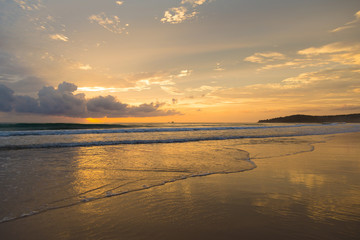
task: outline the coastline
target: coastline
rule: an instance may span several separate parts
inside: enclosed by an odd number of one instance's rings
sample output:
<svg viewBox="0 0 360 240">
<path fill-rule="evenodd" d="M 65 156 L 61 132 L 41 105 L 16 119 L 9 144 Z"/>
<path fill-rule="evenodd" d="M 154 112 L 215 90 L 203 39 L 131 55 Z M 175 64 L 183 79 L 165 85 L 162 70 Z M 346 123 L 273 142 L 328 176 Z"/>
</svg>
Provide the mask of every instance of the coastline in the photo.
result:
<svg viewBox="0 0 360 240">
<path fill-rule="evenodd" d="M 280 239 L 356 239 L 360 234 L 358 227 L 360 220 L 360 163 L 359 157 L 360 132 L 319 136 L 304 136 L 295 138 L 310 140 L 317 143 L 312 144 L 316 148 L 298 154 L 252 159 L 258 167 L 254 170 L 231 174 L 221 174 L 187 179 L 142 191 L 92 202 L 69 208 L 52 211 L 0 225 L 0 235 L 2 239 L 172 239 L 230 239 L 234 238 L 255 239 L 273 238 Z M 244 150 L 250 152 L 250 157 L 255 156 L 254 149 L 247 149 L 244 145 Z"/>
</svg>

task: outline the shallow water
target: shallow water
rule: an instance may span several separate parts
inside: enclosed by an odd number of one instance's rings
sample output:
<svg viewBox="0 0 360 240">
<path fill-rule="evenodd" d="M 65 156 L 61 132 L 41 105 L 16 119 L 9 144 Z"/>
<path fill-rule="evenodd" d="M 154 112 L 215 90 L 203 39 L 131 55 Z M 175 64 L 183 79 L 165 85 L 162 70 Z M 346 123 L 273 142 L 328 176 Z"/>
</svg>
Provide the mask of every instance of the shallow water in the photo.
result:
<svg viewBox="0 0 360 240">
<path fill-rule="evenodd" d="M 289 156 L 314 151 L 314 144 L 328 141 L 326 135 L 315 137 L 295 137 L 294 135 L 309 135 L 312 131 L 316 134 L 326 134 L 351 131 L 356 131 L 360 125 L 338 124 L 340 125 L 278 126 L 265 127 L 256 125 L 256 128 L 246 126 L 226 127 L 226 130 L 213 128 L 204 130 L 204 126 L 197 126 L 197 130 L 176 131 L 172 130 L 139 132 L 134 131 L 126 132 L 71 134 L 53 135 L 49 134 L 24 136 L 14 135 L 1 137 L 1 146 L 9 146 L 13 140 L 18 148 L 2 148 L 0 152 L 0 191 L 2 195 L 0 207 L 0 225 L 42 215 L 55 214 L 72 209 L 83 209 L 87 212 L 95 206 L 95 213 L 102 215 L 105 210 L 98 206 L 108 206 L 105 202 L 115 199 L 126 199 L 130 194 L 132 203 L 124 204 L 133 210 L 136 202 L 145 200 L 141 193 L 162 188 L 174 182 L 185 182 L 197 177 L 238 172 L 253 170 L 257 162 L 271 160 L 267 164 L 272 165 L 273 157 Z M 124 143 L 124 139 L 142 140 L 142 144 Z M 51 145 L 60 142 L 72 145 L 64 147 Z M 72 143 L 88 143 L 83 147 L 75 147 Z M 93 143 L 112 142 L 118 142 L 99 146 Z M 154 205 L 161 209 L 162 203 L 154 201 Z M 318 176 L 314 175 L 313 182 L 319 182 Z M 187 140 L 183 142 L 172 141 L 175 139 Z M 257 201 L 257 205 L 264 205 L 263 201 Z M 157 214 L 167 214 L 157 210 Z M 192 197 L 192 193 L 183 195 Z M 268 199 L 275 198 L 272 194 Z M 170 204 L 167 200 L 163 204 Z M 298 179 L 302 176 L 299 172 Z M 215 211 L 215 216 L 220 213 Z M 303 180 L 309 184 L 309 180 Z M 175 196 L 174 201 L 178 201 Z"/>
</svg>

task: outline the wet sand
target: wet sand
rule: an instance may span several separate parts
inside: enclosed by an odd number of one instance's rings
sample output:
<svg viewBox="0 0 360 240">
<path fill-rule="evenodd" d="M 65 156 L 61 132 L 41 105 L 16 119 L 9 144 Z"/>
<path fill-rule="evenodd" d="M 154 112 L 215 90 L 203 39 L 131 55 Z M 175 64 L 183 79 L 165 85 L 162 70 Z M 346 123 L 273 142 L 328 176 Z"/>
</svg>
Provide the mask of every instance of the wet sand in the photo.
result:
<svg viewBox="0 0 360 240">
<path fill-rule="evenodd" d="M 293 155 L 259 159 L 253 159 L 258 168 L 245 172 L 192 178 L 141 191 L 91 202 L 68 208 L 55 210 L 10 222 L 0 224 L 0 239 L 360 239 L 360 133 L 320 136 L 297 137 L 297 139 L 309 139 L 323 142 L 314 144 L 314 151 L 301 153 Z M 246 149 L 253 157 L 261 154 L 261 149 Z"/>
</svg>

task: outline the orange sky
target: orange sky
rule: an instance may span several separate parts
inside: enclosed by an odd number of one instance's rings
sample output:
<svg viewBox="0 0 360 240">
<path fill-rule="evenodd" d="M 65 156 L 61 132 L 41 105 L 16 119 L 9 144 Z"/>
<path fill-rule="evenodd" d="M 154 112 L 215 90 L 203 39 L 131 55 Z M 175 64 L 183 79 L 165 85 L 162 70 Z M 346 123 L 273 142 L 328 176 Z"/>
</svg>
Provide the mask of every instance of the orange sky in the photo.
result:
<svg viewBox="0 0 360 240">
<path fill-rule="evenodd" d="M 99 123 L 132 122 L 252 122 L 263 119 L 292 114 L 342 114 L 360 112 L 360 1 L 333 1 L 321 0 L 312 2 L 281 0 L 243 0 L 195 0 L 145 1 L 141 0 L 107 1 L 46 1 L 36 0 L 28 1 L 13 0 L 0 2 L 0 101 L 0 122 L 95 122 Z"/>
</svg>

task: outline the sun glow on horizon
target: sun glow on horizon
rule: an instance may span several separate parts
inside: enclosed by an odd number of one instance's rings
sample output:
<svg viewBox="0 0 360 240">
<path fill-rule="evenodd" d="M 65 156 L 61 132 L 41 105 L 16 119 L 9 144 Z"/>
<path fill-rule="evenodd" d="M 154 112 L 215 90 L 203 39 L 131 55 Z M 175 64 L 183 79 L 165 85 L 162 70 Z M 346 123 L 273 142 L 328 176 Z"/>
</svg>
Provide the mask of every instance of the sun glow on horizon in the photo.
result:
<svg viewBox="0 0 360 240">
<path fill-rule="evenodd" d="M 283 0 L 269 5 L 266 11 L 258 7 L 265 3 L 259 0 L 249 1 L 248 5 L 241 1 L 184 0 L 174 4 L 165 1 L 155 4 L 150 1 L 143 2 L 111 1 L 104 3 L 92 0 L 75 14 L 68 10 L 81 5 L 79 1 L 68 2 L 54 1 L 12 1 L 0 2 L 0 35 L 3 40 L 0 49 L 0 121 L 22 121 L 25 116 L 45 121 L 62 117 L 82 122 L 122 122 L 127 121 L 144 122 L 191 121 L 224 122 L 251 121 L 292 114 L 346 114 L 360 111 L 360 31 L 360 2 L 343 3 L 320 0 L 311 5 L 317 12 L 309 12 L 309 3 L 299 3 Z M 293 15 L 279 14 L 292 11 Z M 329 21 L 317 21 L 321 18 Z M 303 19 L 300 25 L 298 19 Z"/>
</svg>

